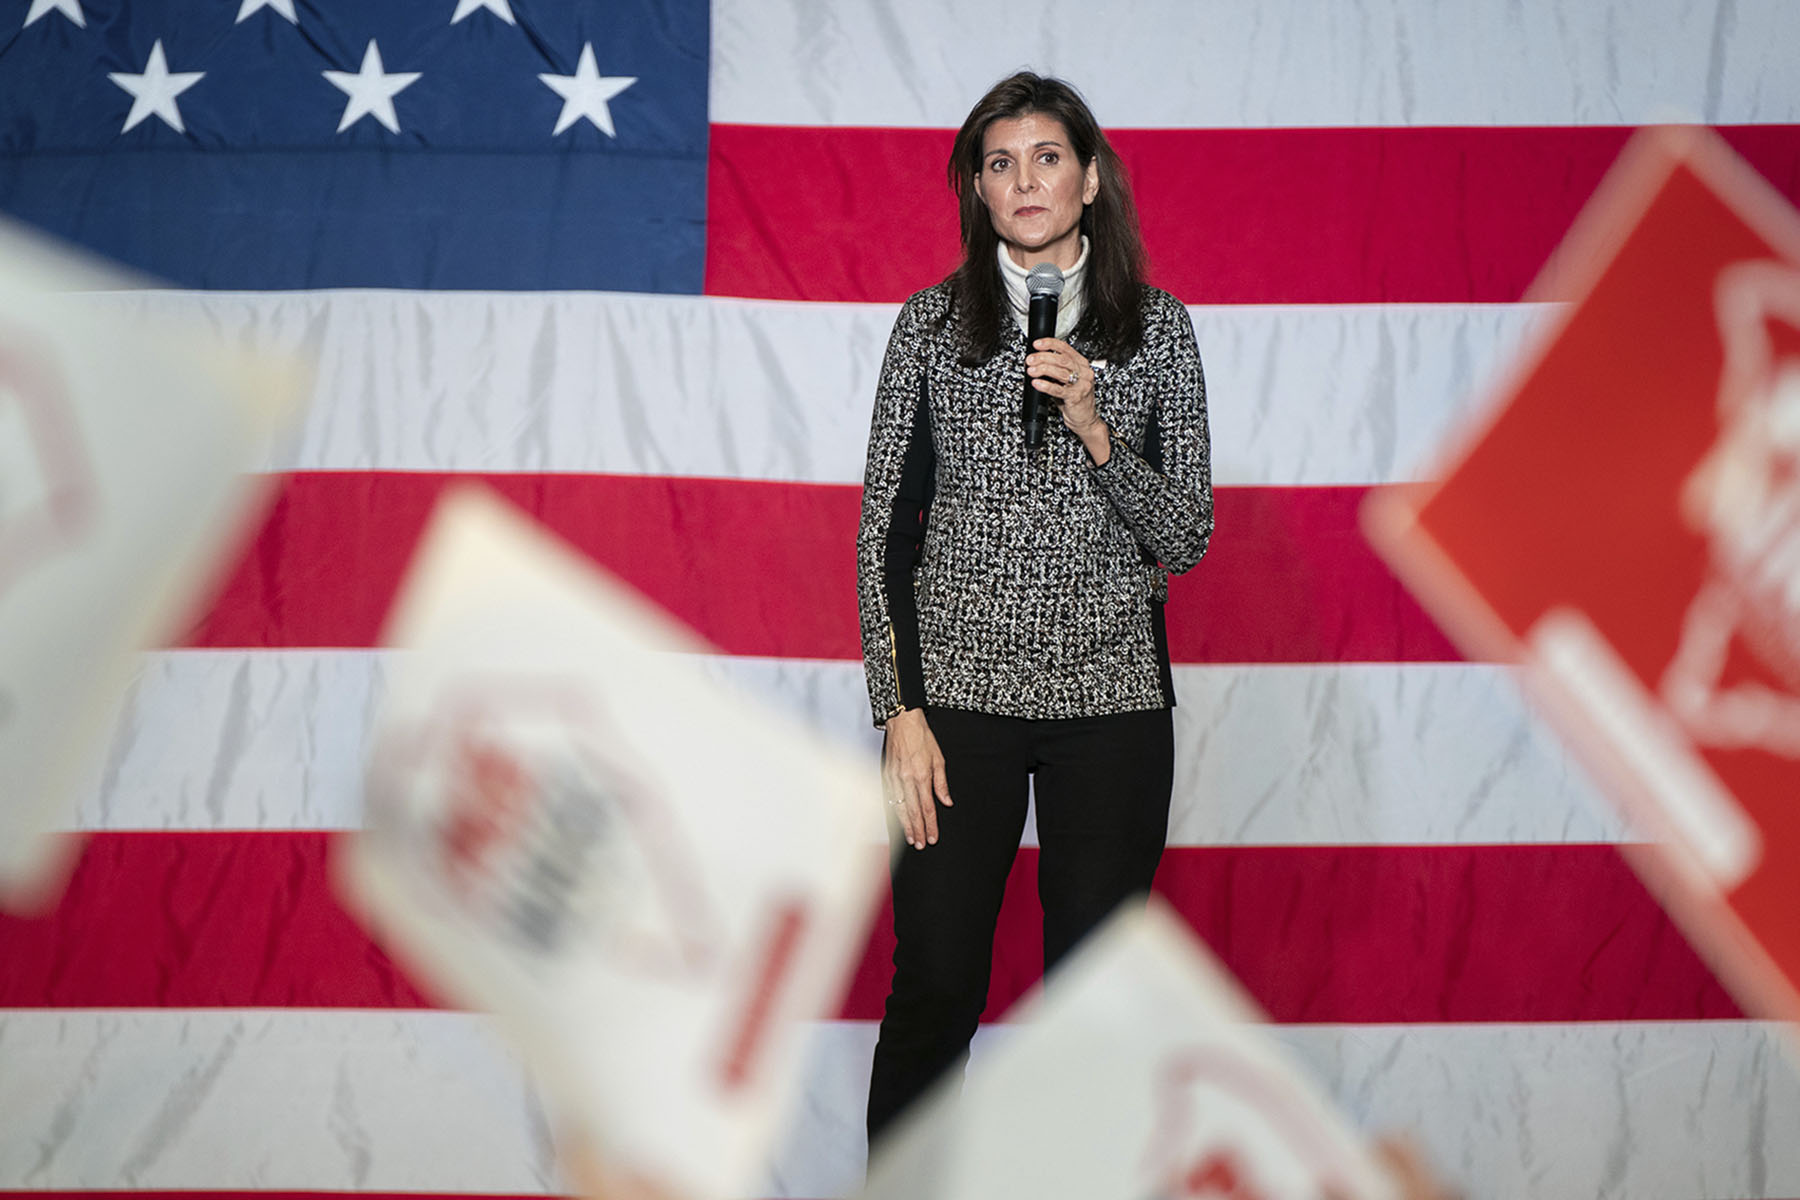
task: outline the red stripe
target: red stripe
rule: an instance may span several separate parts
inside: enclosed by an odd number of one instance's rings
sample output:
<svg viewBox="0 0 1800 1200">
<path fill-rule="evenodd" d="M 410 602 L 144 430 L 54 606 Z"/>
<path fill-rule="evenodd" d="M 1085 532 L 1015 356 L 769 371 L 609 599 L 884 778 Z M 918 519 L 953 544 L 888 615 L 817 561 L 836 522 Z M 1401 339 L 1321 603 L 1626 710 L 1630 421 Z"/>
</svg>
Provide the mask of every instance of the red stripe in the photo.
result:
<svg viewBox="0 0 1800 1200">
<path fill-rule="evenodd" d="M 557 474 L 486 476 L 485 481 L 732 655 L 860 660 L 853 548 L 861 492 L 855 487 L 656 477 Z M 1364 488 L 1221 489 L 1217 498 L 1217 532 L 1208 557 L 1192 574 L 1174 582 L 1168 618 L 1171 655 L 1183 662 L 1454 661 L 1459 655 L 1364 542 L 1355 519 Z M 189 642 L 202 647 L 367 647 L 376 644 L 381 622 L 432 504 L 447 481 L 472 477 L 419 473 L 327 472 L 288 476 L 266 523 Z"/>
<path fill-rule="evenodd" d="M 1511 302 L 1520 297 L 1620 149 L 1630 130 L 1613 127 L 1497 127 L 1116 131 L 1111 136 L 1132 175 L 1156 282 L 1189 303 Z M 707 292 L 720 295 L 838 301 L 897 301 L 945 276 L 959 254 L 955 205 L 943 179 L 952 133 L 936 130 L 714 126 L 711 131 Z M 1791 199 L 1800 200 L 1800 125 L 1722 128 L 1724 136 Z"/>
<path fill-rule="evenodd" d="M 1177 848 L 1166 855 L 1157 888 L 1204 936 L 1276 1019 L 1285 1022 L 1549 1021 L 1726 1018 L 1739 1013 L 1610 846 Z M 335 900 L 328 881 L 326 833 L 117 833 L 93 838 L 58 909 L 34 921 L 0 916 L 0 1007 L 420 1007 L 426 1002 Z M 988 1018 L 995 1018 L 1037 981 L 1041 968 L 1035 895 L 1037 851 L 1021 850 L 1000 921 Z M 841 1012 L 850 1019 L 878 1018 L 886 987 L 892 935 L 881 918 Z"/>
<path fill-rule="evenodd" d="M 1709 1019 L 1742 1014 L 1610 845 L 1173 848 L 1166 852 L 1154 884 L 1275 1021 L 1286 1023 L 1472 1022 Z M 1037 852 L 1023 848 L 1010 878 L 998 925 L 993 975 L 985 1020 L 995 1020 L 1042 977 L 1041 918 L 1037 903 Z M 891 915 L 883 912 L 842 1010 L 845 1017 L 879 1019 L 891 973 Z"/>
</svg>

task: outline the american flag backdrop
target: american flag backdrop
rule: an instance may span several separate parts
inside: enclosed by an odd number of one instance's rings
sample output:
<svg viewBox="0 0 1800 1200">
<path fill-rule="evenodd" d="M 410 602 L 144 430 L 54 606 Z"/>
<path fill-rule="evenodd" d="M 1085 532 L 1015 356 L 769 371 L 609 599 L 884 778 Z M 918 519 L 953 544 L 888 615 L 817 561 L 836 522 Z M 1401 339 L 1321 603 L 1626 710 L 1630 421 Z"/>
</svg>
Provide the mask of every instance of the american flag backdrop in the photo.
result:
<svg viewBox="0 0 1800 1200">
<path fill-rule="evenodd" d="M 327 866 L 333 832 L 357 825 L 364 735 L 385 674 L 378 625 L 434 496 L 449 478 L 480 476 L 707 636 L 719 673 L 875 753 L 858 657 L 852 543 L 875 370 L 898 302 L 954 265 L 956 217 L 942 174 L 952 132 L 976 96 L 1020 65 L 1065 76 L 1084 90 L 1133 172 L 1156 281 L 1193 307 L 1212 408 L 1218 528 L 1207 561 L 1171 589 L 1178 751 L 1175 810 L 1159 888 L 1222 956 L 1359 1126 L 1410 1129 L 1469 1196 L 1763 1197 L 1800 1195 L 1800 1082 L 1770 1025 L 1745 1019 L 1614 851 L 1628 834 L 1494 665 L 1463 661 L 1363 544 L 1355 510 L 1370 487 L 1415 477 L 1546 311 L 1519 298 L 1636 123 L 1709 122 L 1789 197 L 1800 197 L 1800 5 L 1781 0 L 1268 0 L 1264 2 L 892 0 L 7 0 L 0 4 L 0 209 L 169 280 L 166 290 L 94 296 L 94 304 L 190 314 L 254 345 L 308 350 L 320 363 L 310 414 L 270 467 L 285 477 L 269 520 L 180 645 L 150 655 L 76 826 L 93 835 L 61 905 L 42 919 L 0 918 L 0 1190 L 537 1194 L 562 1187 L 531 1084 L 479 1016 L 432 1007 L 333 898 Z M 838 1018 L 810 1030 L 806 1091 L 761 1195 L 823 1200 L 860 1182 L 862 1106 L 890 944 L 883 919 Z M 1029 830 L 1000 928 L 986 1042 L 1040 971 Z"/>
</svg>

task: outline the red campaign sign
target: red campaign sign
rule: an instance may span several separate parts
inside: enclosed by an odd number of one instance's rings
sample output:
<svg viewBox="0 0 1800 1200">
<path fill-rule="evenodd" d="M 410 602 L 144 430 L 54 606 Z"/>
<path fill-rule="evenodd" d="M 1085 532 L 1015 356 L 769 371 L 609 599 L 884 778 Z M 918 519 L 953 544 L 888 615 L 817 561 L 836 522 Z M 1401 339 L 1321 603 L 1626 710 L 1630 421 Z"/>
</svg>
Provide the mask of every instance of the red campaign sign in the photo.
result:
<svg viewBox="0 0 1800 1200">
<path fill-rule="evenodd" d="M 1800 1021 L 1800 588 L 1800 215 L 1708 130 L 1670 127 L 1637 134 L 1529 298 L 1571 301 L 1557 328 L 1518 364 L 1486 421 L 1432 484 L 1378 492 L 1364 514 L 1371 539 L 1470 654 L 1523 665 L 1525 684 L 1653 842 L 1625 847 L 1628 856 L 1751 1012 Z"/>
</svg>

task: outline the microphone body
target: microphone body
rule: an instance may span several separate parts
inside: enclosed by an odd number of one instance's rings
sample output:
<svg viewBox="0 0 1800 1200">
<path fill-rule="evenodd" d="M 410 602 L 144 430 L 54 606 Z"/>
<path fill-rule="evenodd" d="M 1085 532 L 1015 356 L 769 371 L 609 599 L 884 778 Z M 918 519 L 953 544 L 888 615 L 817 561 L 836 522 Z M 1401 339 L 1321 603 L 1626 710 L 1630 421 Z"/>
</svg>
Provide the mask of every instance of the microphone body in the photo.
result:
<svg viewBox="0 0 1800 1200">
<path fill-rule="evenodd" d="M 1032 353 L 1037 339 L 1055 337 L 1060 296 L 1064 282 L 1061 271 L 1051 263 L 1040 263 L 1029 272 L 1027 279 L 1029 298 L 1027 326 L 1027 354 Z M 1026 449 L 1038 450 L 1044 442 L 1051 403 L 1034 385 L 1034 378 L 1028 375 L 1025 382 L 1025 393 L 1021 412 Z"/>
</svg>

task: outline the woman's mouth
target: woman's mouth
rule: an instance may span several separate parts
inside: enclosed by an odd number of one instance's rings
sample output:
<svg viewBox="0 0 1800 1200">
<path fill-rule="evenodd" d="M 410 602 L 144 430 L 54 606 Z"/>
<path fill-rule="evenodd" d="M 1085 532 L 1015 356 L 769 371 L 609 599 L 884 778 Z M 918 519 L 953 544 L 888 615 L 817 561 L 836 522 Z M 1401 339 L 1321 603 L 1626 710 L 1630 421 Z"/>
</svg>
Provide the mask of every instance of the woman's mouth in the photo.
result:
<svg viewBox="0 0 1800 1200">
<path fill-rule="evenodd" d="M 1015 218 L 1020 217 L 1026 217 L 1035 216 L 1048 210 L 1040 206 L 1026 206 L 1015 210 L 1014 214 Z"/>
</svg>

